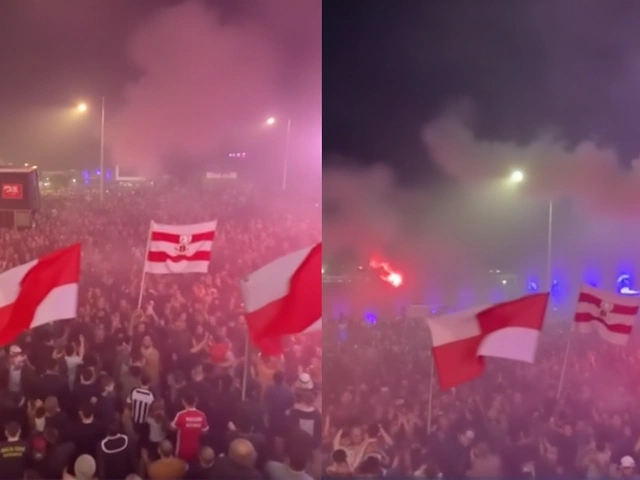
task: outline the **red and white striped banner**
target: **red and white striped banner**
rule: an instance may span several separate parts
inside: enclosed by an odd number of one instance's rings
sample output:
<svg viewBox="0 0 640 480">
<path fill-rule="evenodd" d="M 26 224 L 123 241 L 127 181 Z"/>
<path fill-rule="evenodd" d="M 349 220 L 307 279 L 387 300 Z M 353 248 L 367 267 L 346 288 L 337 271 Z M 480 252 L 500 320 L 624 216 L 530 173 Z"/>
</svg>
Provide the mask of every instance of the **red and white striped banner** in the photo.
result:
<svg viewBox="0 0 640 480">
<path fill-rule="evenodd" d="M 593 287 L 584 285 L 581 289 L 576 310 L 575 321 L 578 332 L 585 333 L 596 331 L 605 341 L 619 345 L 626 344 L 631 334 L 632 328 L 640 308 L 640 297 L 633 297 L 623 296 Z"/>
<path fill-rule="evenodd" d="M 173 225 L 159 224 L 152 221 L 147 256 L 145 260 L 145 272 L 155 274 L 207 273 L 210 261 L 213 242 L 216 231 L 217 221 L 186 225 Z"/>
</svg>

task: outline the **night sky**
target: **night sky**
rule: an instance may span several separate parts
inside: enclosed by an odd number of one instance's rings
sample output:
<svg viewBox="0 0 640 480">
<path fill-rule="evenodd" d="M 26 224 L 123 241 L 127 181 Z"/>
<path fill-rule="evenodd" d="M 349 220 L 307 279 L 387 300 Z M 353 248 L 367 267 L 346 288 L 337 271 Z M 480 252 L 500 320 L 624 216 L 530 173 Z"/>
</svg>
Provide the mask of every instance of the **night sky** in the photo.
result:
<svg viewBox="0 0 640 480">
<path fill-rule="evenodd" d="M 320 2 L 233 0 L 1 0 L 0 9 L 1 72 L 0 91 L 0 163 L 33 163 L 44 169 L 95 167 L 99 157 L 100 97 L 107 97 L 107 162 L 118 156 L 116 163 L 158 163 L 155 157 L 165 154 L 163 141 L 190 156 L 261 146 L 262 152 L 273 148 L 273 157 L 281 164 L 287 116 L 293 118 L 292 155 L 311 143 L 308 138 L 320 130 Z M 280 125 L 267 136 L 262 128 L 267 117 L 277 116 Z M 73 107 L 83 100 L 91 106 L 87 115 L 73 117 Z M 320 166 L 320 137 L 317 133 L 317 162 Z M 154 138 L 160 145 L 154 151 Z"/>
<path fill-rule="evenodd" d="M 75 157 L 98 152 L 98 141 L 94 134 L 99 121 L 97 113 L 88 121 L 79 122 L 71 128 L 51 135 L 53 118 L 60 109 L 73 106 L 80 101 L 99 103 L 102 96 L 121 99 L 123 85 L 135 78 L 137 71 L 128 63 L 124 53 L 127 39 L 139 22 L 156 9 L 176 3 L 170 0 L 145 0 L 130 2 L 125 0 L 49 2 L 38 0 L 7 0 L 0 2 L 0 41 L 2 45 L 2 81 L 0 85 L 0 159 L 7 163 L 29 162 L 51 168 L 63 168 L 82 164 Z"/>
<path fill-rule="evenodd" d="M 418 0 L 354 0 L 350 1 L 324 0 L 323 7 L 323 137 L 324 168 L 337 166 L 335 152 L 363 164 L 380 163 L 391 164 L 402 180 L 424 181 L 442 178 L 420 139 L 420 128 L 440 114 L 451 102 L 463 99 L 473 102 L 476 114 L 475 131 L 484 137 L 502 140 L 528 141 L 543 131 L 552 131 L 570 145 L 589 138 L 613 146 L 620 153 L 622 164 L 640 153 L 639 117 L 640 113 L 640 5 L 636 2 L 544 2 L 487 0 L 428 1 Z"/>
</svg>

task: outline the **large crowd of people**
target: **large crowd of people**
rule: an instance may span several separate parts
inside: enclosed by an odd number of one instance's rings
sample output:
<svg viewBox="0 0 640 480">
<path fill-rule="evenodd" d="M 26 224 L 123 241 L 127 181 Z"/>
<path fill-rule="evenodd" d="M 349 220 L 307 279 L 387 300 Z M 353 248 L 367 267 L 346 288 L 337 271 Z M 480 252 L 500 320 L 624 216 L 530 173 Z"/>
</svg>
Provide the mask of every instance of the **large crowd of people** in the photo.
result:
<svg viewBox="0 0 640 480">
<path fill-rule="evenodd" d="M 125 188 L 109 190 L 102 204 L 94 191 L 63 191 L 45 196 L 34 228 L 26 230 L 0 230 L 0 272 L 6 270 L 73 243 L 82 243 L 82 267 L 77 317 L 34 328 L 0 351 L 0 479 L 186 479 L 307 479 L 320 477 L 321 416 L 319 411 L 321 359 L 321 338 L 305 335 L 285 339 L 282 358 L 261 356 L 248 342 L 239 283 L 244 276 L 277 257 L 320 240 L 322 214 L 315 199 L 290 199 L 284 194 L 234 182 L 227 184 Z M 141 305 L 137 308 L 150 221 L 172 224 L 195 223 L 218 219 L 209 274 L 147 275 Z"/>
<path fill-rule="evenodd" d="M 637 464 L 640 460 L 640 417 L 633 407 L 634 400 L 640 392 L 640 340 L 634 335 L 627 346 L 609 345 L 595 335 L 573 334 L 568 350 L 571 318 L 569 313 L 563 322 L 546 323 L 534 364 L 490 359 L 483 377 L 453 389 L 441 390 L 437 383 L 437 373 L 432 371 L 430 336 L 424 321 L 405 319 L 380 319 L 376 323 L 355 318 L 344 318 L 324 323 L 324 366 L 331 385 L 325 389 L 323 444 L 326 475 L 330 478 L 539 478 L 570 479 L 638 478 Z"/>
</svg>

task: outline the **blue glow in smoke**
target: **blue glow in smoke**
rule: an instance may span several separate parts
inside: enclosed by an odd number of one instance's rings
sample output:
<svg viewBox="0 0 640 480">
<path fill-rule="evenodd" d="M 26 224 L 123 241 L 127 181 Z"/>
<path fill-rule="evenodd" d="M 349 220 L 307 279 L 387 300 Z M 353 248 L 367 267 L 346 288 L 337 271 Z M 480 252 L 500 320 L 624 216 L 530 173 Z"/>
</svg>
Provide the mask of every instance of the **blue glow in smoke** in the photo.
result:
<svg viewBox="0 0 640 480">
<path fill-rule="evenodd" d="M 631 296 L 639 295 L 640 291 L 634 289 L 634 284 L 633 277 L 627 273 L 623 273 L 618 276 L 616 283 L 617 290 L 619 294 Z"/>
<path fill-rule="evenodd" d="M 377 324 L 378 319 L 375 313 L 367 313 L 365 316 L 365 320 L 368 325 L 373 325 Z"/>
<path fill-rule="evenodd" d="M 596 268 L 591 267 L 586 269 L 583 279 L 584 283 L 593 287 L 597 287 L 602 283 L 601 276 L 601 272 Z"/>
</svg>

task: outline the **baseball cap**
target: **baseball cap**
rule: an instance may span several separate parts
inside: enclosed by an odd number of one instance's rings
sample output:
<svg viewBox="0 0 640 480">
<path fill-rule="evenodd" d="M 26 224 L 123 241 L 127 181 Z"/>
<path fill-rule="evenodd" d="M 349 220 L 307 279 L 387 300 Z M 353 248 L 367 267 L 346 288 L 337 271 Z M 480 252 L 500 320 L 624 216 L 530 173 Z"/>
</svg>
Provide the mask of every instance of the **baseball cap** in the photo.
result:
<svg viewBox="0 0 640 480">
<path fill-rule="evenodd" d="M 14 345 L 11 346 L 9 350 L 9 354 L 13 356 L 17 355 L 21 355 L 23 352 L 20 346 L 14 344 Z"/>
<path fill-rule="evenodd" d="M 630 456 L 623 456 L 620 462 L 620 466 L 623 468 L 634 468 L 636 465 L 635 460 Z"/>
<path fill-rule="evenodd" d="M 37 436 L 33 438 L 31 442 L 31 446 L 34 452 L 39 453 L 44 453 L 46 450 L 47 445 L 46 441 L 43 437 Z"/>
<path fill-rule="evenodd" d="M 313 389 L 313 382 L 309 374 L 302 372 L 304 373 L 300 373 L 297 379 L 296 384 L 296 388 L 300 389 L 309 390 Z"/>
<path fill-rule="evenodd" d="M 96 469 L 96 463 L 93 457 L 86 454 L 84 454 L 79 456 L 74 465 L 74 469 L 77 479 L 91 479 L 95 475 Z"/>
</svg>

